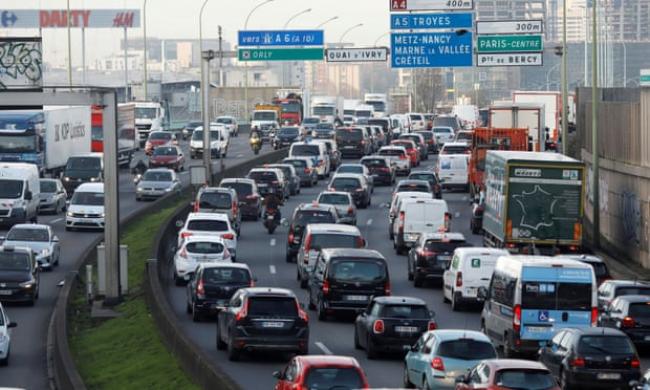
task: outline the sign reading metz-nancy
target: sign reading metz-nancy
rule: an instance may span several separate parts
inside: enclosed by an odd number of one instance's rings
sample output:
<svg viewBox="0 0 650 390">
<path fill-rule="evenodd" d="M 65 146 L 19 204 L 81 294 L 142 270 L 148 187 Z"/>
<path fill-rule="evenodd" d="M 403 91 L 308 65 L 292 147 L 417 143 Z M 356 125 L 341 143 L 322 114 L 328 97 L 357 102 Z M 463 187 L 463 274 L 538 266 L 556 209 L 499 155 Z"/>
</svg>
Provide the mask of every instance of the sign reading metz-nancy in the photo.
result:
<svg viewBox="0 0 650 390">
<path fill-rule="evenodd" d="M 391 63 L 393 68 L 421 68 L 444 67 L 457 67 L 472 66 L 472 34 L 468 32 L 460 36 L 454 32 L 428 32 L 424 33 L 391 33 Z"/>
</svg>

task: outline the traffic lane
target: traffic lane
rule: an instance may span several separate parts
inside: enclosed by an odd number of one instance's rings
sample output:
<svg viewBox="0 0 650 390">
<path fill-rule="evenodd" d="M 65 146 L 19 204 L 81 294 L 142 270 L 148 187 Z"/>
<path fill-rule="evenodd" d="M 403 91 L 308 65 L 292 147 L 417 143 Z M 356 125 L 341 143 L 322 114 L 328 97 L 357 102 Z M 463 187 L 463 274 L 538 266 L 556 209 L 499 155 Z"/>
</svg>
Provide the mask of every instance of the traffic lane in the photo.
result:
<svg viewBox="0 0 650 390">
<path fill-rule="evenodd" d="M 94 231 L 86 231 L 69 232 L 65 231 L 65 213 L 54 215 L 39 215 L 39 223 L 46 223 L 52 226 L 61 243 L 61 256 L 60 265 L 51 272 L 42 272 L 39 299 L 33 307 L 7 304 L 6 309 L 11 320 L 18 323 L 18 327 L 12 331 L 11 357 L 9 367 L 0 367 L 0 387 L 16 387 L 30 389 L 44 389 L 48 387 L 46 367 L 46 343 L 47 327 L 58 293 L 58 285 L 69 271 L 73 271 L 76 261 L 102 232 Z M 122 169 L 119 176 L 121 220 L 147 204 L 135 201 L 133 178 L 129 170 Z M 254 156 L 248 145 L 247 139 L 239 137 L 232 140 L 230 152 L 224 162 L 232 164 Z M 180 174 L 184 184 L 190 183 L 187 171 Z M 143 151 L 137 151 L 134 156 L 134 164 L 137 159 L 146 157 Z M 201 164 L 201 160 L 187 161 L 186 166 Z M 181 148 L 188 149 L 188 143 L 182 143 Z M 271 148 L 264 148 L 261 153 L 268 153 Z M 0 235 L 6 234 L 7 230 L 0 231 Z"/>
</svg>

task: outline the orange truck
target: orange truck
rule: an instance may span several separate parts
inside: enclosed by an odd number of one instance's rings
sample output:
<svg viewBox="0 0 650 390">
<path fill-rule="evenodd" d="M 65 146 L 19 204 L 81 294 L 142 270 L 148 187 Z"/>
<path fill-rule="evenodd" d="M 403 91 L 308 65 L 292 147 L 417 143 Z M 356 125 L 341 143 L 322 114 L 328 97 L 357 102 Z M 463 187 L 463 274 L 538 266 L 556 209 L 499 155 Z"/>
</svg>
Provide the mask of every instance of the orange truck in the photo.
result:
<svg viewBox="0 0 650 390">
<path fill-rule="evenodd" d="M 484 189 L 484 183 L 485 159 L 488 150 L 493 150 L 528 151 L 528 128 L 476 128 L 473 133 L 472 144 L 469 167 L 469 174 L 470 196 L 477 197 L 480 191 Z"/>
</svg>

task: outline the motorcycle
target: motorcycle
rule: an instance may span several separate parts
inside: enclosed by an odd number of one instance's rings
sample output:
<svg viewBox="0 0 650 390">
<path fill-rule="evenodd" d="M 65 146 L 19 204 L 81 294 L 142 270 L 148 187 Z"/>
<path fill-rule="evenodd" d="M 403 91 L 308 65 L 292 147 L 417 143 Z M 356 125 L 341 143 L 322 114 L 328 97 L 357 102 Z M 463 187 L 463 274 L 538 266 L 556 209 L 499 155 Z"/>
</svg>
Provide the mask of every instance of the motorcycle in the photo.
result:
<svg viewBox="0 0 650 390">
<path fill-rule="evenodd" d="M 249 142 L 252 149 L 255 155 L 258 155 L 262 147 L 262 139 L 257 137 L 253 137 L 255 138 L 251 138 Z"/>
<path fill-rule="evenodd" d="M 278 219 L 278 215 L 277 210 L 273 210 L 267 209 L 264 214 L 264 225 L 267 230 L 269 234 L 273 234 L 276 229 L 280 224 L 280 222 Z"/>
<path fill-rule="evenodd" d="M 142 174 L 138 173 L 139 174 L 135 174 L 133 180 L 134 185 L 137 185 L 142 179 Z"/>
</svg>

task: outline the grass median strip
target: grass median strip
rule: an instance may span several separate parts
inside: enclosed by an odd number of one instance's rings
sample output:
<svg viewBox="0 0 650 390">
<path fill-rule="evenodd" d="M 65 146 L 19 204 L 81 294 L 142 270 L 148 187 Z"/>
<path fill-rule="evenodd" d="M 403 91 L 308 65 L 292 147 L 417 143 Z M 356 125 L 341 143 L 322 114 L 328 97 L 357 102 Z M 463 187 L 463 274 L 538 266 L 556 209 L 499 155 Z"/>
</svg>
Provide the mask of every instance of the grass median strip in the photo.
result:
<svg viewBox="0 0 650 390">
<path fill-rule="evenodd" d="M 142 286 L 145 262 L 150 256 L 156 233 L 178 205 L 178 203 L 151 214 L 132 223 L 123 234 L 122 243 L 129 246 L 129 291 L 124 302 L 115 308 L 122 316 L 108 320 L 98 320 L 90 318 L 90 310 L 85 300 L 83 283 L 77 284 L 69 316 L 70 324 L 70 346 L 78 368 L 86 385 L 90 389 L 199 389 L 190 380 L 162 342 L 146 304 Z"/>
</svg>

